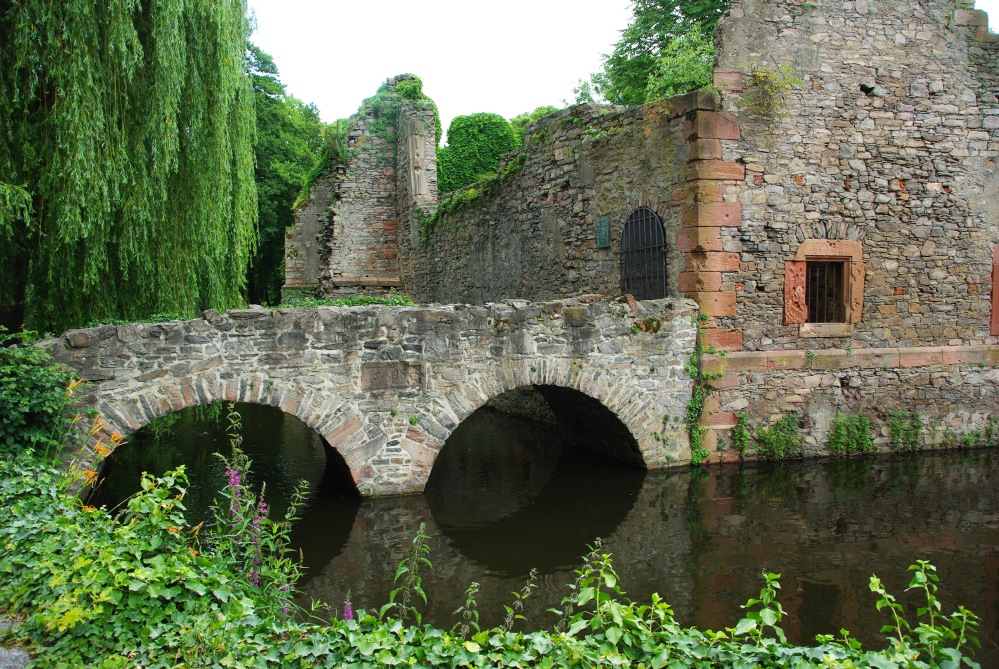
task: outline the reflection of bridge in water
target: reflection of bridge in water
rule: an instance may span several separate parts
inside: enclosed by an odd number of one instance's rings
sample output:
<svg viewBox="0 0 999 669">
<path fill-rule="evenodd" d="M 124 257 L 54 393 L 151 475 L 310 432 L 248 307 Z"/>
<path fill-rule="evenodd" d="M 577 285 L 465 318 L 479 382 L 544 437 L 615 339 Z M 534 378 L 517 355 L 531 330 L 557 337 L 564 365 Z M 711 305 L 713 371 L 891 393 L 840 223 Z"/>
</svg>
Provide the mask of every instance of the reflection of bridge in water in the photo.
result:
<svg viewBox="0 0 999 669">
<path fill-rule="evenodd" d="M 715 630 L 734 625 L 744 612 L 738 606 L 760 591 L 763 570 L 782 573 L 780 599 L 789 616 L 780 624 L 794 642 L 810 643 L 819 632 L 837 635 L 841 627 L 859 635 L 866 647 L 883 648 L 879 628 L 888 621 L 866 585 L 874 572 L 903 603 L 912 622 L 918 601 L 904 592 L 910 578 L 905 568 L 917 559 L 927 559 L 938 567 L 941 601 L 946 614 L 961 603 L 982 617 L 982 666 L 997 666 L 999 649 L 999 454 L 982 451 L 925 455 L 917 459 L 881 457 L 846 461 L 808 461 L 779 466 L 766 465 L 648 473 L 637 483 L 605 471 L 601 482 L 572 491 L 555 483 L 560 495 L 578 498 L 545 510 L 543 485 L 510 515 L 496 520 L 512 550 L 521 550 L 521 556 L 491 555 L 497 538 L 489 536 L 487 527 L 455 531 L 454 508 L 437 509 L 433 498 L 472 496 L 474 490 L 431 489 L 427 496 L 361 501 L 342 550 L 312 573 L 304 588 L 309 596 L 338 604 L 349 590 L 355 605 L 371 609 L 387 601 L 396 564 L 403 558 L 419 523 L 426 522 L 433 540 L 432 569 L 423 574 L 429 602 L 426 620 L 448 629 L 457 621 L 452 613 L 464 600 L 464 590 L 473 580 L 482 584 L 478 599 L 484 625 L 501 621 L 503 607 L 524 584 L 524 572 L 544 560 L 545 542 L 530 539 L 533 511 L 541 515 L 554 543 L 560 525 L 585 525 L 588 520 L 576 515 L 588 500 L 615 506 L 597 524 L 629 598 L 645 603 L 655 591 L 674 607 L 681 622 Z M 528 602 L 527 615 L 531 629 L 554 621 L 545 609 L 558 606 L 592 536 L 578 538 L 579 546 L 560 546 L 558 559 L 575 554 L 539 577 L 539 589 Z"/>
<path fill-rule="evenodd" d="M 480 306 L 368 307 L 231 311 L 185 322 L 97 326 L 42 343 L 92 385 L 81 401 L 102 411 L 111 430 L 127 434 L 170 412 L 214 401 L 238 401 L 271 405 L 300 418 L 341 454 L 361 495 L 382 495 L 421 491 L 446 437 L 479 406 L 509 390 L 531 385 L 544 395 L 570 442 L 654 469 L 691 460 L 689 444 L 681 421 L 666 419 L 683 415 L 691 390 L 691 377 L 682 369 L 694 350 L 696 305 L 692 301 L 671 299 L 625 304 L 593 298 L 534 304 L 522 301 Z"/>
</svg>

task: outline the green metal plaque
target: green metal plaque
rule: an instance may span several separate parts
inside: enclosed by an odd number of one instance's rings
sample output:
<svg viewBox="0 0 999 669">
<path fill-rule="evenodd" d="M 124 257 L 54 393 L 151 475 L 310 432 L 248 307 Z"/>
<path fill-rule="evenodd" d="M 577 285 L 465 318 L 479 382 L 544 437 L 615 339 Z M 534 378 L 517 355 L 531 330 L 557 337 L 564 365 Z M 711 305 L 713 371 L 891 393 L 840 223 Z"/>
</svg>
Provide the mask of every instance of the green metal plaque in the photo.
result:
<svg viewBox="0 0 999 669">
<path fill-rule="evenodd" d="M 596 248 L 610 248 L 610 218 L 605 216 L 603 217 L 598 217 L 595 222 L 595 228 Z"/>
</svg>

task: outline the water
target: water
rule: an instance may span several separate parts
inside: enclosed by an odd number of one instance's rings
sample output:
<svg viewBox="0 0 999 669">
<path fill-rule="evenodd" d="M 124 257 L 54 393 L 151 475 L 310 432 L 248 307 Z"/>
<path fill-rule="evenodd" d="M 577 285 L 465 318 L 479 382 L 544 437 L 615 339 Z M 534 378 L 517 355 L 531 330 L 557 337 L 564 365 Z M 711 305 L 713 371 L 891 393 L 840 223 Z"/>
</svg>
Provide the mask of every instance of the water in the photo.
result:
<svg viewBox="0 0 999 669">
<path fill-rule="evenodd" d="M 534 567 L 538 569 L 537 588 L 526 603 L 527 628 L 549 626 L 557 617 L 546 609 L 558 606 L 588 547 L 600 536 L 630 599 L 647 602 L 654 591 L 673 605 L 679 622 L 714 629 L 735 625 L 742 612 L 738 606 L 759 592 L 763 570 L 781 573 L 781 601 L 788 615 L 782 625 L 792 643 L 810 643 L 818 633 L 837 634 L 843 627 L 875 649 L 885 645 L 878 630 L 889 618 L 877 611 L 867 580 L 875 572 L 905 605 L 911 621 L 918 601 L 902 594 L 908 582 L 907 566 L 920 558 L 937 566 L 945 614 L 961 603 L 982 617 L 982 649 L 976 656 L 983 666 L 999 666 L 999 452 L 977 451 L 647 473 L 561 445 L 554 429 L 487 411 L 477 412 L 454 433 L 442 452 L 423 496 L 360 500 L 335 454 L 325 465 L 323 441 L 299 421 L 268 407 L 243 406 L 244 445 L 276 506 L 297 478 L 307 478 L 315 490 L 292 536 L 305 557 L 304 602 L 319 598 L 338 608 L 349 591 L 355 608 L 375 609 L 388 600 L 397 563 L 404 557 L 421 522 L 431 537 L 433 570 L 423 576 L 429 600 L 424 620 L 448 629 L 471 581 L 482 585 L 477 599 L 483 625 L 497 624 Z M 111 505 L 136 488 L 138 470 L 162 471 L 182 461 L 189 463 L 191 523 L 201 520 L 224 475 L 212 451 L 225 444 L 224 429 L 205 425 L 184 415 L 174 437 L 147 444 L 139 435 L 110 459 L 105 485 Z"/>
</svg>

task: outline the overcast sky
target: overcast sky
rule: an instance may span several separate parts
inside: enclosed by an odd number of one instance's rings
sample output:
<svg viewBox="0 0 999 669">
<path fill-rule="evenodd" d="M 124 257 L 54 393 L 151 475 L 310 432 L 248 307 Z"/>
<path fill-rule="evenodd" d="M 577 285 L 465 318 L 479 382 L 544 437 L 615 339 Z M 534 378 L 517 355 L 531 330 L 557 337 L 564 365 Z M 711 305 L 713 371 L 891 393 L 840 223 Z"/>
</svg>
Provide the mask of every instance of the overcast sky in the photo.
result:
<svg viewBox="0 0 999 669">
<path fill-rule="evenodd" d="M 609 53 L 631 17 L 630 0 L 505 0 L 488 4 L 469 0 L 369 0 L 365 3 L 342 0 L 247 0 L 258 21 L 252 40 L 274 59 L 288 91 L 303 101 L 316 103 L 324 122 L 348 117 L 391 75 L 414 72 L 424 80 L 424 92 L 437 103 L 445 130 L 453 116 L 492 111 L 508 118 L 543 105 L 561 106 L 574 98 L 572 91 L 578 80 L 599 69 L 603 54 Z M 977 7 L 989 11 L 992 30 L 999 33 L 999 0 L 977 0 Z"/>
</svg>

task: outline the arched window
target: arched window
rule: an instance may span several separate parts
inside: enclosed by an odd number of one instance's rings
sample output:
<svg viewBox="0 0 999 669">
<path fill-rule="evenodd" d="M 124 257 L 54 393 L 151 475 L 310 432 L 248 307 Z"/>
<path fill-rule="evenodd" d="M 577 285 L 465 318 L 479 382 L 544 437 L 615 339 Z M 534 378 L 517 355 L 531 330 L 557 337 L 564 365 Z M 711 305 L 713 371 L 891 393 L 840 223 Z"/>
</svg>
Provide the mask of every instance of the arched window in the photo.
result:
<svg viewBox="0 0 999 669">
<path fill-rule="evenodd" d="M 635 298 L 641 300 L 662 298 L 667 296 L 666 240 L 662 222 L 655 212 L 646 207 L 640 207 L 630 215 L 623 229 L 620 249 L 622 286 L 623 292 L 632 294 Z"/>
</svg>

